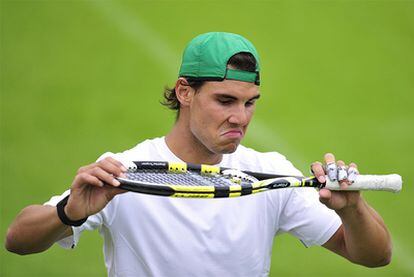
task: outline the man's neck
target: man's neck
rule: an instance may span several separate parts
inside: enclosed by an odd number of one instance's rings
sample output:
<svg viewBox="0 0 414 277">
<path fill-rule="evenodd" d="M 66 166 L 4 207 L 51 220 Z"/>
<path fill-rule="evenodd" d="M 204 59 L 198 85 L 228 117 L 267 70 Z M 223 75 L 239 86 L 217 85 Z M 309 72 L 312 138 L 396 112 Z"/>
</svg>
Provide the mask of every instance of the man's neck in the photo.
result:
<svg viewBox="0 0 414 277">
<path fill-rule="evenodd" d="M 194 136 L 191 132 L 190 128 L 183 123 L 178 120 L 172 129 L 169 134 L 167 134 L 165 139 L 168 147 L 177 157 L 186 162 L 198 164 L 217 164 L 221 162 L 223 154 L 217 154 L 210 151 L 197 139 Z"/>
</svg>

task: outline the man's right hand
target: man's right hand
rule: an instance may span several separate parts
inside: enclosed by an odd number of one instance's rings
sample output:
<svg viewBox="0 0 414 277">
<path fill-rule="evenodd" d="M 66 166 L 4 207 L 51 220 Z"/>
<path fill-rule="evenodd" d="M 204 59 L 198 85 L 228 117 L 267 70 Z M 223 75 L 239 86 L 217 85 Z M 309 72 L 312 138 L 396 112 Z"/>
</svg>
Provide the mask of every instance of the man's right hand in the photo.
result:
<svg viewBox="0 0 414 277">
<path fill-rule="evenodd" d="M 69 198 L 65 209 L 65 213 L 68 218 L 75 221 L 85 218 L 100 211 L 112 200 L 115 195 L 127 192 L 124 190 L 117 188 L 120 184 L 114 177 L 122 177 L 127 170 L 122 163 L 111 157 L 106 157 L 100 161 L 80 168 L 77 173 L 72 184 Z"/>
<path fill-rule="evenodd" d="M 121 176 L 126 170 L 122 163 L 110 157 L 108 157 L 96 163 L 80 168 L 71 186 L 71 192 L 65 210 L 66 216 L 71 220 L 76 221 L 94 214 L 103 209 L 115 195 L 126 192 L 127 191 L 117 188 L 119 184 L 114 177 Z M 63 224 L 60 220 L 56 211 L 56 207 L 48 205 L 30 205 L 22 210 L 9 227 L 5 245 L 9 251 L 20 254 L 27 254 L 40 252 L 44 251 L 50 247 L 57 241 L 72 234 L 72 228 Z"/>
</svg>

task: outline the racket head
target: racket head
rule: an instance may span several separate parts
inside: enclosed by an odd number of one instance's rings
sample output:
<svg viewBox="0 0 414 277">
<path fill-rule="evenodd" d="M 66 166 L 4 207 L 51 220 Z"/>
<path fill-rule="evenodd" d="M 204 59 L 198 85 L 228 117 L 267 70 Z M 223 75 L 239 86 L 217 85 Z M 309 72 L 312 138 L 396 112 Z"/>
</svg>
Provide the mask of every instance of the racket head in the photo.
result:
<svg viewBox="0 0 414 277">
<path fill-rule="evenodd" d="M 174 197 L 195 198 L 211 198 L 236 197 L 264 191 L 271 189 L 275 189 L 291 187 L 321 187 L 322 184 L 318 183 L 314 177 L 306 178 L 294 176 L 273 175 L 271 174 L 251 172 L 208 165 L 199 165 L 180 162 L 178 163 L 151 161 L 134 162 L 135 166 L 129 169 L 126 178 L 117 178 L 121 183 L 120 188 L 136 192 L 155 195 Z M 271 178 L 263 180 L 261 178 Z"/>
<path fill-rule="evenodd" d="M 221 168 L 217 167 L 200 165 L 193 169 L 187 164 L 182 163 L 173 165 L 169 164 L 168 168 L 158 162 L 152 162 L 152 164 L 146 163 L 141 165 L 126 173 L 126 178 L 117 178 L 121 183 L 120 188 L 136 192 L 162 196 L 196 198 L 209 198 L 234 197 L 253 193 L 253 183 L 257 188 L 258 184 L 257 179 L 247 174 L 233 169 L 231 173 L 227 172 L 222 173 Z"/>
</svg>

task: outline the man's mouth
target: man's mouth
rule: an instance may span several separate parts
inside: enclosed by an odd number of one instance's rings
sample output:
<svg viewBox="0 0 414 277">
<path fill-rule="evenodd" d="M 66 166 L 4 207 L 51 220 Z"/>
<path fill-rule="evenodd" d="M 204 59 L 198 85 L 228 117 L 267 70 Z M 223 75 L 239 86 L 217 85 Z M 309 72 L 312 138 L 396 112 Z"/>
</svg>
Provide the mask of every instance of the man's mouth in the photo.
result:
<svg viewBox="0 0 414 277">
<path fill-rule="evenodd" d="M 227 131 L 226 130 L 223 134 L 222 132 L 222 136 L 224 136 L 228 138 L 242 138 L 243 136 L 243 131 L 240 129 L 232 129 Z"/>
</svg>

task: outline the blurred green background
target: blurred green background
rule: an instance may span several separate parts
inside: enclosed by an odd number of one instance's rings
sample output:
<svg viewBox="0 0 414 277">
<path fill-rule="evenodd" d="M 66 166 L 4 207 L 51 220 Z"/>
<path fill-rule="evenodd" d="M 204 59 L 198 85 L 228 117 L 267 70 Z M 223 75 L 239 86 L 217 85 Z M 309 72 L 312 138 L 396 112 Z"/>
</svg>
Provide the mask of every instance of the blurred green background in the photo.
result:
<svg viewBox="0 0 414 277">
<path fill-rule="evenodd" d="M 382 215 L 392 234 L 394 242 L 393 262 L 385 268 L 369 269 L 354 265 L 320 247 L 304 248 L 300 242 L 286 234 L 275 239 L 271 276 L 414 276 L 414 225 L 412 159 L 414 155 L 414 1 L 130 1 L 126 2 L 92 1 L 1 1 L 1 160 L 1 220 L 0 233 L 3 243 L 8 225 L 21 209 L 30 204 L 43 202 L 67 189 L 78 167 L 93 161 L 103 152 L 124 150 L 147 138 L 164 135 L 174 123 L 174 114 L 159 104 L 164 86 L 173 85 L 178 71 L 181 52 L 188 41 L 197 34 L 209 31 L 225 31 L 239 33 L 250 39 L 257 47 L 262 59 L 262 98 L 244 144 L 265 151 L 277 150 L 287 156 L 298 168 L 307 173 L 310 162 L 322 159 L 323 152 L 331 151 L 344 160 L 358 163 L 361 173 L 400 173 L 403 177 L 405 186 L 401 194 L 364 192 L 365 199 Z M 0 276 L 104 276 L 106 272 L 103 261 L 101 237 L 96 233 L 85 233 L 76 251 L 64 250 L 57 246 L 42 254 L 19 256 L 0 250 Z"/>
</svg>

